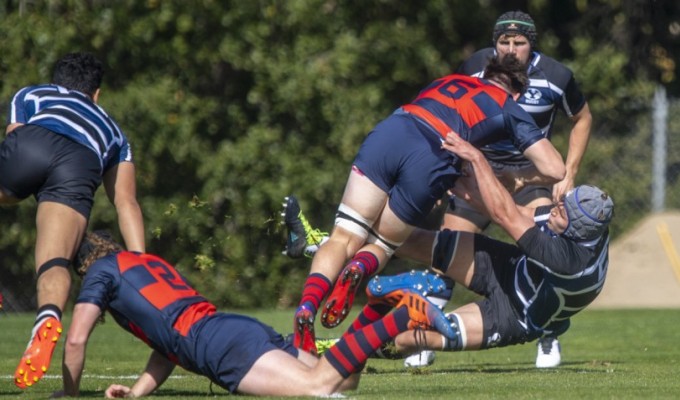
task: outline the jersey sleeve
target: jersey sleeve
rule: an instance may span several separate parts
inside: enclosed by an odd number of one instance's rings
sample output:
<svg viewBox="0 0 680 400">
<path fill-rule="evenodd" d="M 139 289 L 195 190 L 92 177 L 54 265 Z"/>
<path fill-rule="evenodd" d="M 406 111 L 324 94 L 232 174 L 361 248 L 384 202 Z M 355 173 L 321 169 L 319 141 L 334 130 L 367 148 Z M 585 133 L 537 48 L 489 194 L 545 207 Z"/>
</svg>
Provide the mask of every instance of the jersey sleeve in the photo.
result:
<svg viewBox="0 0 680 400">
<path fill-rule="evenodd" d="M 35 103 L 26 101 L 26 94 L 30 91 L 31 87 L 26 87 L 16 93 L 10 102 L 6 120 L 7 125 L 15 123 L 27 123 L 30 118 L 35 112 Z"/>
<path fill-rule="evenodd" d="M 546 137 L 536 124 L 530 115 L 514 101 L 508 99 L 503 107 L 504 122 L 506 131 L 510 133 L 512 142 L 519 151 L 523 153 L 525 150 L 538 141 Z"/>
<path fill-rule="evenodd" d="M 588 255 L 583 253 L 588 251 L 580 247 L 574 242 L 559 236 L 555 237 L 551 237 L 548 233 L 542 232 L 539 226 L 534 226 L 522 235 L 517 243 L 521 250 L 525 253 L 527 257 L 542 265 L 542 267 L 554 273 L 564 275 L 575 275 L 583 271 L 584 265 L 584 259 L 588 260 Z"/>
<path fill-rule="evenodd" d="M 494 55 L 494 48 L 485 48 L 474 53 L 460 64 L 456 70 L 455 73 L 464 75 L 481 77 L 489 61 Z"/>
<path fill-rule="evenodd" d="M 109 299 L 109 294 L 114 286 L 119 276 L 114 259 L 108 257 L 97 260 L 89 269 L 84 278 L 76 303 L 89 303 L 97 305 L 103 311 L 107 308 Z"/>
<path fill-rule="evenodd" d="M 123 144 L 115 149 L 113 153 L 109 155 L 108 160 L 104 167 L 104 174 L 106 171 L 122 162 L 133 162 L 133 159 L 130 145 L 126 138 L 123 136 Z"/>
<path fill-rule="evenodd" d="M 585 105 L 586 101 L 585 97 L 581 91 L 572 73 L 565 89 L 564 96 L 564 100 L 561 104 L 561 107 L 566 114 L 571 117 L 581 111 Z"/>
</svg>

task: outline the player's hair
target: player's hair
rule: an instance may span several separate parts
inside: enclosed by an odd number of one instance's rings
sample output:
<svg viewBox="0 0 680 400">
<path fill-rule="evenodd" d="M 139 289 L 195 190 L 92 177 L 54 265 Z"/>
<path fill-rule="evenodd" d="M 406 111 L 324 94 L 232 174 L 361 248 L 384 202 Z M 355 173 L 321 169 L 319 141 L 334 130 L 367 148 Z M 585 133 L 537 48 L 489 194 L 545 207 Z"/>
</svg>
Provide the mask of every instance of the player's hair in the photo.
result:
<svg viewBox="0 0 680 400">
<path fill-rule="evenodd" d="M 514 54 L 509 54 L 501 58 L 496 56 L 490 59 L 484 71 L 484 78 L 498 82 L 513 93 L 523 93 L 527 88 L 529 81 L 526 64 L 522 63 Z"/>
<path fill-rule="evenodd" d="M 100 88 L 103 76 L 103 67 L 101 62 L 93 55 L 89 53 L 78 52 L 67 54 L 57 61 L 54 68 L 52 83 L 62 86 L 68 89 L 79 91 L 93 97 L 97 89 Z"/>
<path fill-rule="evenodd" d="M 532 50 L 536 48 L 537 34 L 535 24 L 530 15 L 521 11 L 510 11 L 500 15 L 494 26 L 492 40 L 493 38 L 493 46 L 495 46 L 499 38 L 503 35 L 520 35 L 524 36 L 529 40 Z"/>
<path fill-rule="evenodd" d="M 74 259 L 74 268 L 79 276 L 84 276 L 91 265 L 97 260 L 109 254 L 124 251 L 124 248 L 114 240 L 108 231 L 101 231 L 87 232 Z"/>
</svg>

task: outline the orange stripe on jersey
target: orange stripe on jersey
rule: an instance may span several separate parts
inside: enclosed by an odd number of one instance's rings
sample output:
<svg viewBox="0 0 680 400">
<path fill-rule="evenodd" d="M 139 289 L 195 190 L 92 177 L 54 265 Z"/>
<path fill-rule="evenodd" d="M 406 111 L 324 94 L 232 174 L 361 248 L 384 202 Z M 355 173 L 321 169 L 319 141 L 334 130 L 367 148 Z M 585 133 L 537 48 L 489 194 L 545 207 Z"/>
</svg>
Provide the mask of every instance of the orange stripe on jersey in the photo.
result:
<svg viewBox="0 0 680 400">
<path fill-rule="evenodd" d="M 137 254 L 130 252 L 125 251 L 118 253 L 117 258 L 119 269 L 122 274 L 131 268 L 139 265 L 145 262 Z"/>
<path fill-rule="evenodd" d="M 118 260 L 119 268 L 122 274 L 135 267 L 144 268 L 154 280 L 142 288 L 138 288 L 139 292 L 155 307 L 159 310 L 180 299 L 189 297 L 200 296 L 194 289 L 188 286 L 176 270 L 170 265 L 160 258 L 152 255 L 144 254 L 139 255 L 131 252 L 122 252 L 118 254 Z"/>
<path fill-rule="evenodd" d="M 413 104 L 409 104 L 402 107 L 403 110 L 409 113 L 417 116 L 423 120 L 439 133 L 445 139 L 447 135 L 453 131 L 448 125 L 424 108 Z"/>
<path fill-rule="evenodd" d="M 213 315 L 216 311 L 216 307 L 212 304 L 206 301 L 193 304 L 186 308 L 173 324 L 173 328 L 183 336 L 187 336 L 188 332 L 195 322 L 206 316 Z"/>
<path fill-rule="evenodd" d="M 434 82 L 426 89 L 421 92 L 412 103 L 427 99 L 435 101 L 445 107 L 453 110 L 457 113 L 467 126 L 472 127 L 489 117 L 474 99 L 482 92 L 501 107 L 508 98 L 508 93 L 503 89 L 478 78 L 454 74 L 440 79 Z M 421 107 L 422 111 L 410 111 L 415 104 L 411 104 L 401 107 L 406 111 L 414 114 L 424 120 L 443 137 L 452 131 L 445 122 L 431 112 Z"/>
</svg>

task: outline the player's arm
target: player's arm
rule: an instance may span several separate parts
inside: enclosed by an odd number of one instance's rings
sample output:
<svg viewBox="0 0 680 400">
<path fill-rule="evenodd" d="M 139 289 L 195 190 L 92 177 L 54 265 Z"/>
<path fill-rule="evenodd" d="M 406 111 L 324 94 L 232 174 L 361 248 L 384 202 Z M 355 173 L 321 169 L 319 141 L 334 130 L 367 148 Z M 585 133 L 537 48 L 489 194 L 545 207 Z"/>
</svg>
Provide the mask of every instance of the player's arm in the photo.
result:
<svg viewBox="0 0 680 400">
<path fill-rule="evenodd" d="M 25 124 L 21 123 L 10 123 L 6 128 L 6 134 L 8 134 L 14 130 L 15 129 Z"/>
<path fill-rule="evenodd" d="M 492 168 L 481 151 L 462 139 L 454 133 L 448 136 L 443 146 L 447 150 L 453 152 L 461 158 L 469 162 L 476 184 L 469 184 L 464 187 L 463 197 L 474 202 L 477 198 L 492 220 L 506 230 L 514 240 L 518 240 L 524 233 L 534 225 L 533 210 L 516 205 L 511 195 L 501 182 L 497 179 Z M 457 183 L 453 192 L 461 196 Z"/>
<path fill-rule="evenodd" d="M 101 313 L 101 309 L 97 305 L 89 303 L 78 303 L 74 308 L 71 324 L 67 336 L 64 349 L 64 354 L 62 366 L 64 395 L 73 397 L 78 396 L 80 382 L 85 361 L 86 348 L 89 337 Z"/>
<path fill-rule="evenodd" d="M 136 397 L 146 396 L 162 385 L 174 370 L 175 364 L 170 361 L 161 354 L 154 350 L 151 355 L 144 371 L 139 378 L 131 388 L 123 385 L 116 384 L 110 385 L 104 395 L 108 398 Z"/>
<path fill-rule="evenodd" d="M 561 181 L 565 175 L 565 166 L 563 162 L 562 157 L 549 140 L 544 138 L 537 141 L 530 146 L 523 152 L 524 156 L 532 162 L 535 168 L 530 167 L 523 169 L 519 169 L 514 176 L 515 180 L 523 186 L 531 184 L 552 184 Z"/>
<path fill-rule="evenodd" d="M 128 251 L 145 252 L 145 247 L 144 224 L 141 208 L 136 197 L 136 178 L 135 165 L 131 162 L 124 161 L 110 168 L 105 174 L 103 178 L 104 185 L 108 198 L 115 207 L 117 212 L 119 227 Z"/>
<path fill-rule="evenodd" d="M 586 102 L 582 109 L 576 114 L 571 117 L 573 124 L 569 138 L 569 146 L 565 164 L 566 168 L 566 175 L 564 179 L 553 186 L 553 201 L 557 202 L 561 197 L 574 187 L 575 179 L 588 144 L 589 140 L 592 123 L 592 115 Z"/>
<path fill-rule="evenodd" d="M 13 97 L 10 103 L 6 121 L 7 124 L 5 132 L 7 134 L 28 122 L 30 116 L 36 112 L 35 107 L 35 103 L 31 101 L 27 102 L 25 100 L 27 92 L 30 91 L 30 87 L 26 87 L 16 93 Z"/>
</svg>

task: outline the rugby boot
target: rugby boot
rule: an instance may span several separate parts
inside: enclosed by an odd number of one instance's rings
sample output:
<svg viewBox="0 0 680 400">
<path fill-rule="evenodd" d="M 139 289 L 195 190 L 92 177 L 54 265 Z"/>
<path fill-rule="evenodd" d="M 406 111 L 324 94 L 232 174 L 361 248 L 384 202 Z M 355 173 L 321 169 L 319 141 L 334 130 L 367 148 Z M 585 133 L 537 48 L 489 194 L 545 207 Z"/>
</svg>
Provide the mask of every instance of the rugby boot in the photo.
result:
<svg viewBox="0 0 680 400">
<path fill-rule="evenodd" d="M 401 300 L 403 290 L 410 290 L 419 294 L 424 297 L 436 296 L 446 294 L 448 289 L 445 280 L 439 275 L 425 270 L 421 271 L 412 270 L 398 275 L 384 276 L 376 275 L 368 282 L 366 290 L 370 300 L 375 303 L 375 302 L 388 304 L 393 306 Z"/>
<path fill-rule="evenodd" d="M 451 326 L 451 322 L 446 316 L 443 311 L 419 294 L 407 289 L 401 291 L 402 295 L 401 300 L 394 306 L 398 308 L 403 306 L 407 307 L 410 319 L 408 326 L 409 329 L 435 330 L 450 339 L 458 339 L 458 332 Z"/>
<path fill-rule="evenodd" d="M 339 276 L 330 295 L 328 297 L 322 313 L 321 321 L 323 326 L 327 328 L 334 328 L 343 322 L 347 316 L 352 306 L 355 297 L 356 291 L 363 277 L 365 269 L 362 263 L 358 261 L 352 261 L 344 267 Z"/>
<path fill-rule="evenodd" d="M 37 326 L 32 333 L 32 339 L 22 357 L 14 375 L 15 385 L 22 389 L 26 389 L 39 381 L 47 371 L 50 365 L 51 359 L 59 338 L 63 330 L 60 321 L 53 317 L 48 317 Z"/>
<path fill-rule="evenodd" d="M 561 347 L 557 338 L 549 336 L 538 339 L 538 349 L 536 361 L 536 368 L 554 368 L 559 366 L 561 362 Z"/>
<path fill-rule="evenodd" d="M 297 348 L 315 355 L 318 354 L 315 341 L 314 324 L 315 314 L 305 306 L 299 306 L 295 314 L 294 321 L 294 332 L 293 345 Z"/>
<path fill-rule="evenodd" d="M 282 217 L 287 229 L 287 243 L 283 254 L 293 258 L 299 258 L 303 256 L 312 257 L 320 245 L 326 241 L 328 237 L 328 233 L 312 227 L 302 212 L 298 201 L 296 197 L 292 195 L 284 198 Z"/>
</svg>

